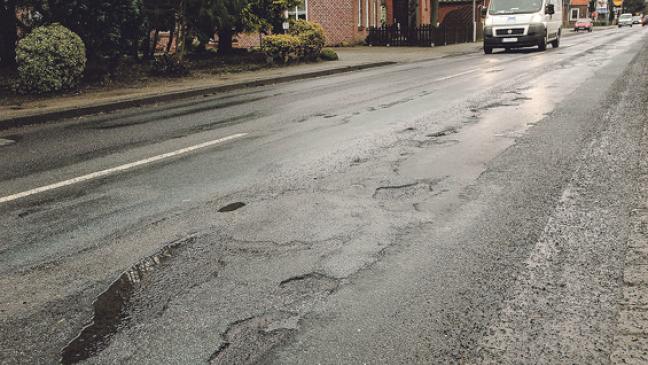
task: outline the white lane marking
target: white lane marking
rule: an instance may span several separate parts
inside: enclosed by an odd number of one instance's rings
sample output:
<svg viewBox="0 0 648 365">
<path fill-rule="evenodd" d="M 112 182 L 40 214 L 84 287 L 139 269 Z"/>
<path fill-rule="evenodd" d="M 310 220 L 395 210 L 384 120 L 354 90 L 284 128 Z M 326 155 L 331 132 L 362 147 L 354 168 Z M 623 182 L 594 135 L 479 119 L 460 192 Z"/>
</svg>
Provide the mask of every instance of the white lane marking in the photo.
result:
<svg viewBox="0 0 648 365">
<path fill-rule="evenodd" d="M 8 139 L 4 139 L 0 138 L 0 147 L 7 146 L 15 143 L 15 141 L 13 140 Z"/>
<path fill-rule="evenodd" d="M 442 81 L 458 77 L 469 74 L 475 72 L 479 70 L 479 68 L 473 68 L 475 69 L 470 69 L 466 71 L 456 74 L 443 77 L 435 79 L 434 81 Z"/>
<path fill-rule="evenodd" d="M 206 142 L 167 153 L 108 169 L 92 173 L 71 179 L 33 189 L 23 192 L 3 197 L 0 198 L 0 203 L 10 202 L 22 198 L 71 185 L 103 177 L 112 174 L 132 169 L 136 167 L 156 162 L 165 159 L 177 156 L 191 152 L 245 136 L 248 133 L 239 133 L 222 138 Z"/>
</svg>

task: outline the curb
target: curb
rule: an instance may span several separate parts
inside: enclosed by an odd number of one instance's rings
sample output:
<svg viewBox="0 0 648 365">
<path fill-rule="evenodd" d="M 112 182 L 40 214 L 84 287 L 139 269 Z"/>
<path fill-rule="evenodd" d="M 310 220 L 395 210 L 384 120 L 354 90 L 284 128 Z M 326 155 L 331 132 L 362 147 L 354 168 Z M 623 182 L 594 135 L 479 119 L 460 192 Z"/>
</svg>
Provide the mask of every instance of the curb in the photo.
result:
<svg viewBox="0 0 648 365">
<path fill-rule="evenodd" d="M 398 62 L 384 61 L 336 68 L 299 74 L 260 79 L 232 84 L 204 87 L 174 92 L 162 93 L 144 96 L 139 98 L 114 101 L 79 107 L 20 116 L 0 119 L 0 131 L 12 128 L 49 122 L 64 119 L 119 110 L 162 102 L 194 97 L 200 95 L 224 92 L 251 87 L 255 87 L 292 81 L 319 77 L 379 67 L 396 64 Z"/>
</svg>

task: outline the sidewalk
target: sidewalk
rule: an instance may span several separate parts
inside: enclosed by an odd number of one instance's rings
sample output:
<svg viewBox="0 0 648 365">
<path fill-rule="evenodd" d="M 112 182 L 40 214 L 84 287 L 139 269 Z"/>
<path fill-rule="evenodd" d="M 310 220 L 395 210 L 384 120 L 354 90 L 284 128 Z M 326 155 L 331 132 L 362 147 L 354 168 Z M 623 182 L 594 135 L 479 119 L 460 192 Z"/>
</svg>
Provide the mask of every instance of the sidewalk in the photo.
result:
<svg viewBox="0 0 648 365">
<path fill-rule="evenodd" d="M 387 65 L 399 62 L 410 62 L 426 60 L 477 52 L 481 49 L 480 43 L 468 43 L 448 46 L 431 48 L 403 47 L 394 48 L 384 47 L 368 47 L 362 46 L 336 49 L 340 57 L 340 61 L 306 64 L 216 76 L 207 78 L 199 75 L 180 79 L 168 79 L 130 87 L 103 90 L 99 89 L 75 95 L 65 95 L 53 98 L 36 98 L 19 105 L 0 102 L 0 129 L 23 125 L 110 111 L 159 102 L 242 88 L 289 81 Z"/>
</svg>

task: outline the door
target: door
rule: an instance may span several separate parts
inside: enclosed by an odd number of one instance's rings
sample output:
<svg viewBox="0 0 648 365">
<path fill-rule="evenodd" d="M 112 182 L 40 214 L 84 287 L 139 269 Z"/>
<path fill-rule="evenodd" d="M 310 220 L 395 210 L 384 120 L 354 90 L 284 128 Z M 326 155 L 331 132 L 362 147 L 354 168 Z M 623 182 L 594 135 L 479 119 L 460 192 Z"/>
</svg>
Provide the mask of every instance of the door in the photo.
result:
<svg viewBox="0 0 648 365">
<path fill-rule="evenodd" d="M 547 0 L 546 4 L 553 4 L 555 12 L 553 15 L 548 16 L 547 23 L 547 30 L 549 39 L 556 39 L 560 30 L 562 23 L 562 0 Z"/>
</svg>

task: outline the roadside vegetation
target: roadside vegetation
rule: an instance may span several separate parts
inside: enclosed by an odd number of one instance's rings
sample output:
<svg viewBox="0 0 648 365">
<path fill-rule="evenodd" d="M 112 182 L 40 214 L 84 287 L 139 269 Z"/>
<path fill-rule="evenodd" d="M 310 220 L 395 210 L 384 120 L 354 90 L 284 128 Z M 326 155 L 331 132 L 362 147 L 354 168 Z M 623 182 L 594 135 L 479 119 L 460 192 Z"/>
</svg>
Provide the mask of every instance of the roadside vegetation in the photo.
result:
<svg viewBox="0 0 648 365">
<path fill-rule="evenodd" d="M 284 30 L 284 9 L 299 5 L 302 0 L 0 0 L 0 97 L 6 102 L 15 102 L 19 94 L 48 95 L 54 92 L 80 92 L 91 88 L 133 85 L 152 79 L 184 77 L 193 74 L 216 75 L 260 69 L 285 64 L 333 59 L 329 50 L 325 57 L 319 57 L 326 41 L 320 25 L 302 20 L 291 21 L 288 31 Z M 261 47 L 235 48 L 238 35 L 248 33 L 259 34 Z"/>
</svg>

